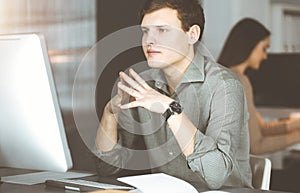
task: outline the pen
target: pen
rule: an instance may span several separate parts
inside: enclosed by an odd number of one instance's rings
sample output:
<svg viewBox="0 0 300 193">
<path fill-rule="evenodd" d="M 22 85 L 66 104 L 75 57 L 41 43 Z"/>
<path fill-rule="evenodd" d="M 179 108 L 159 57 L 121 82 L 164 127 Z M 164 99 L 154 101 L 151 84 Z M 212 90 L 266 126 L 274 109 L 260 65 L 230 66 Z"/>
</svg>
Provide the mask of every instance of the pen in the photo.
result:
<svg viewBox="0 0 300 193">
<path fill-rule="evenodd" d="M 80 188 L 76 187 L 68 186 L 64 186 L 65 189 L 70 190 L 80 191 Z"/>
</svg>

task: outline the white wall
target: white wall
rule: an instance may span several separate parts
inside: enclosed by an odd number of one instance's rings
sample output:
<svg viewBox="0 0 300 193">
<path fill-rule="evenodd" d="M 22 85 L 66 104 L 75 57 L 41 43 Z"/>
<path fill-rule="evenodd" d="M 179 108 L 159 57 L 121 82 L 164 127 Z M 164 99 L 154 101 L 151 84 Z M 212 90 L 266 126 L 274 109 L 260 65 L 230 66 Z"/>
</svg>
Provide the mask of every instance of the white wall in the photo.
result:
<svg viewBox="0 0 300 193">
<path fill-rule="evenodd" d="M 205 29 L 203 37 L 203 41 L 210 50 L 213 56 L 217 59 L 227 36 L 230 30 L 236 22 L 245 17 L 251 17 L 256 19 L 260 21 L 268 27 L 270 26 L 270 0 L 234 0 L 203 0 L 203 6 L 205 13 L 206 20 Z"/>
<path fill-rule="evenodd" d="M 226 37 L 226 33 L 230 30 L 231 25 L 233 16 L 232 6 L 227 1 L 213 0 L 203 0 L 203 6 L 206 19 L 205 28 L 203 36 L 203 41 L 209 49 L 214 57 L 216 57 L 216 55 L 219 51 L 220 47 L 220 44 L 223 44 Z"/>
</svg>

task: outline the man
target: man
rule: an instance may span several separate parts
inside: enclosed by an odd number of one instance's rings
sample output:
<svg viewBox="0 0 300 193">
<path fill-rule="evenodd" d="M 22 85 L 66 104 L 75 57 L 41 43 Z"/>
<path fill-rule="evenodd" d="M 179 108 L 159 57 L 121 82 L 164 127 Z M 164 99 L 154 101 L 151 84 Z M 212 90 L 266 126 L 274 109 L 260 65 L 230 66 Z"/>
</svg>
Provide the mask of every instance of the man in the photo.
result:
<svg viewBox="0 0 300 193">
<path fill-rule="evenodd" d="M 204 47 L 199 43 L 204 29 L 204 19 L 203 10 L 197 0 L 151 0 L 146 2 L 141 14 L 141 27 L 143 32 L 142 45 L 150 70 L 139 75 L 130 68 L 129 75 L 120 71 L 120 81 L 118 85 L 118 94 L 111 99 L 105 107 L 98 130 L 96 138 L 96 145 L 99 151 L 98 155 L 101 159 L 98 166 L 100 175 L 110 175 L 115 174 L 126 168 L 134 169 L 132 159 L 137 164 L 144 163 L 146 155 L 139 152 L 146 152 L 149 159 L 148 165 L 152 172 L 162 172 L 172 175 L 208 188 L 216 189 L 222 186 L 251 187 L 251 172 L 249 164 L 249 137 L 247 123 L 248 119 L 247 108 L 242 86 L 238 79 L 228 70 L 217 64 L 204 53 Z M 136 137 L 142 137 L 145 143 L 146 150 L 140 150 L 135 147 L 135 141 Z M 116 167 L 108 167 L 104 162 L 111 164 Z"/>
</svg>

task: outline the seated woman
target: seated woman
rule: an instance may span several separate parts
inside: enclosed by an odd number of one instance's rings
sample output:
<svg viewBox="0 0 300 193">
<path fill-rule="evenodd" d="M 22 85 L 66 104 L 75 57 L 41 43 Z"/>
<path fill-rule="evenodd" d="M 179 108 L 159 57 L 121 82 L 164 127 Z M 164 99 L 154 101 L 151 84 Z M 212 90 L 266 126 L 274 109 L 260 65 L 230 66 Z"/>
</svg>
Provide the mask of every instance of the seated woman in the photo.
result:
<svg viewBox="0 0 300 193">
<path fill-rule="evenodd" d="M 238 22 L 232 29 L 229 34 L 219 57 L 218 62 L 234 71 L 240 79 L 244 87 L 247 99 L 249 113 L 250 115 L 249 122 L 250 144 L 250 152 L 253 154 L 259 154 L 270 153 L 282 150 L 287 147 L 300 142 L 300 119 L 292 119 L 276 122 L 265 122 L 262 117 L 257 111 L 255 107 L 253 96 L 252 86 L 248 78 L 245 74 L 245 71 L 249 68 L 256 70 L 258 70 L 262 61 L 268 58 L 266 51 L 270 43 L 270 31 L 257 21 L 253 19 L 245 18 Z"/>
</svg>

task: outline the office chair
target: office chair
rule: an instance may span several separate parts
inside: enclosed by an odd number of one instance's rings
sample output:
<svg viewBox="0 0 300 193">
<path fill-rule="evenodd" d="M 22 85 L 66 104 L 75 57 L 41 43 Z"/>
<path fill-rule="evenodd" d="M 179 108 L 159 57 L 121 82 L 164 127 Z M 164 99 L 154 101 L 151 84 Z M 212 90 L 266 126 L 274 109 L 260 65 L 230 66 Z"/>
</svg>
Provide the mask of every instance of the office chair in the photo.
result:
<svg viewBox="0 0 300 193">
<path fill-rule="evenodd" d="M 265 190 L 269 190 L 271 174 L 271 160 L 267 158 L 259 156 L 251 155 L 250 156 L 250 165 L 252 172 L 252 184 L 254 188 L 259 189 Z"/>
</svg>

